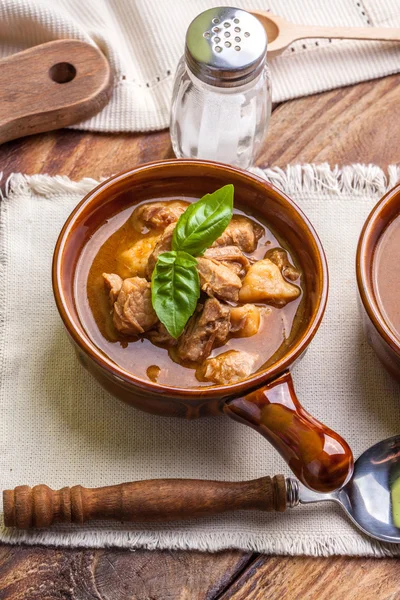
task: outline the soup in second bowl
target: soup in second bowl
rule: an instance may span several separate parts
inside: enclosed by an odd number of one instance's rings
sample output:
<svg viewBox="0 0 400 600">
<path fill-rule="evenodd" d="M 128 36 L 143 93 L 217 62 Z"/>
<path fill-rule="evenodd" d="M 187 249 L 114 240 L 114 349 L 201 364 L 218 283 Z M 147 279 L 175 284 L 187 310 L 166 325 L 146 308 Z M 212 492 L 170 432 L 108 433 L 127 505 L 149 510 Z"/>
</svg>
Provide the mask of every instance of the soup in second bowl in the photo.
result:
<svg viewBox="0 0 400 600">
<path fill-rule="evenodd" d="M 388 226 L 379 239 L 374 253 L 372 269 L 374 291 L 379 309 L 386 323 L 396 337 L 400 340 L 400 214 Z"/>
<path fill-rule="evenodd" d="M 151 290 L 152 275 L 159 255 L 171 250 L 172 238 L 178 219 L 195 199 L 160 198 L 143 202 L 119 212 L 98 228 L 86 245 L 80 257 L 75 274 L 75 299 L 82 325 L 95 344 L 119 366 L 143 379 L 173 386 L 190 387 L 236 383 L 283 356 L 295 335 L 303 316 L 302 274 L 295 257 L 282 239 L 278 239 L 266 223 L 236 207 L 231 221 L 215 242 L 195 259 L 200 282 L 200 296 L 193 314 L 181 334 L 176 338 L 169 333 L 154 311 Z"/>
</svg>

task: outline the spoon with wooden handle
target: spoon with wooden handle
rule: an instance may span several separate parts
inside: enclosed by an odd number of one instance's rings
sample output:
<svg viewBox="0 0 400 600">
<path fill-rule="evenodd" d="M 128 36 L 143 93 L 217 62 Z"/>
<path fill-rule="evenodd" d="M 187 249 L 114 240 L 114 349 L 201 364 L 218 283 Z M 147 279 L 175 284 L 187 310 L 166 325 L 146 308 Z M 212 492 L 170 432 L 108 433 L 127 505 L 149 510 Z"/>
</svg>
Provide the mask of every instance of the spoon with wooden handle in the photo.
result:
<svg viewBox="0 0 400 600">
<path fill-rule="evenodd" d="M 112 87 L 112 77 L 109 63 L 99 49 L 82 41 L 65 39 L 54 41 L 39 45 L 0 60 L 0 143 L 24 136 L 68 126 L 92 116 L 101 110 L 108 102 Z"/>
<path fill-rule="evenodd" d="M 55 523 L 73 523 L 80 524 L 92 520 L 115 520 L 125 522 L 165 522 L 203 517 L 239 510 L 283 511 L 301 504 L 329 501 L 337 502 L 356 526 L 368 535 L 382 541 L 400 543 L 400 436 L 395 436 L 372 446 L 359 457 L 355 464 L 353 477 L 340 489 L 326 494 L 314 492 L 293 478 L 286 478 L 282 475 L 241 482 L 229 482 L 181 479 L 165 479 L 142 481 L 99 488 L 88 489 L 81 486 L 67 487 L 54 491 L 45 485 L 21 486 L 3 492 L 4 521 L 6 526 L 27 529 L 35 527 L 48 527 Z"/>
<path fill-rule="evenodd" d="M 355 27 L 337 27 L 307 26 L 295 24 L 287 21 L 280 16 L 274 15 L 267 11 L 255 10 L 250 12 L 259 19 L 263 25 L 267 33 L 268 41 L 267 53 L 269 58 L 276 56 L 283 52 L 286 48 L 296 40 L 310 38 L 348 39 L 359 40 L 390 41 L 400 41 L 400 28 L 372 27 L 359 28 Z"/>
<path fill-rule="evenodd" d="M 6 526 L 27 529 L 34 527 L 48 527 L 55 523 L 82 523 L 92 520 L 115 520 L 125 522 L 164 522 L 203 517 L 225 512 L 244 510 L 285 511 L 291 480 L 285 480 L 283 474 L 244 482 L 229 482 L 185 479 L 160 479 L 140 481 L 99 488 L 88 489 L 79 485 L 54 491 L 45 485 L 37 485 L 32 488 L 24 485 L 3 492 L 4 521 Z"/>
</svg>

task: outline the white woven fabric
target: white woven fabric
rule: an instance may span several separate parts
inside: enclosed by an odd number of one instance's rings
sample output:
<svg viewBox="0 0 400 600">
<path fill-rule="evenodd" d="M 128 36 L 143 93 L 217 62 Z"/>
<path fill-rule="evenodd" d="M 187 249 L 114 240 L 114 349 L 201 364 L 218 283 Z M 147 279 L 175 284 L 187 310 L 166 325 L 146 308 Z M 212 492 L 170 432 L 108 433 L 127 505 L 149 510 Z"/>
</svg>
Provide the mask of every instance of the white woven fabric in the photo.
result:
<svg viewBox="0 0 400 600">
<path fill-rule="evenodd" d="M 0 56 L 6 56 L 21 49 L 59 38 L 74 38 L 98 45 L 108 58 L 116 76 L 112 100 L 98 115 L 78 125 L 78 128 L 96 131 L 141 131 L 164 128 L 168 125 L 170 102 L 174 72 L 180 56 L 183 52 L 186 28 L 196 15 L 213 6 L 233 4 L 220 0 L 53 0 L 1 0 L 0 5 Z M 271 72 L 273 83 L 273 99 L 277 102 L 394 73 L 400 70 L 400 44 L 385 43 L 318 40 L 298 41 L 282 55 L 271 61 Z M 371 26 L 400 27 L 400 0 L 279 0 L 235 0 L 234 5 L 249 9 L 267 9 L 298 24 L 366 27 Z"/>
<path fill-rule="evenodd" d="M 290 473 L 282 459 L 259 434 L 225 417 L 191 421 L 147 415 L 121 403 L 104 391 L 78 363 L 53 301 L 50 274 L 52 253 L 58 232 L 70 211 L 95 182 L 89 179 L 75 183 L 63 177 L 13 175 L 9 182 L 7 195 L 1 203 L 0 224 L 0 411 L 0 479 L 2 488 L 46 483 L 55 489 L 79 483 L 91 487 L 149 478 L 182 477 L 224 480 L 243 480 L 281 472 Z M 400 169 L 392 168 L 390 183 L 379 168 L 357 166 L 331 171 L 327 165 L 268 170 L 267 177 L 292 196 L 315 224 L 326 250 L 331 276 L 330 297 L 324 321 L 303 360 L 293 370 L 298 395 L 311 413 L 347 438 L 356 456 L 372 444 L 400 432 L 399 387 L 384 370 L 364 338 L 357 308 L 354 256 L 358 236 L 368 212 L 387 187 L 400 178 Z M 359 534 L 336 506 L 329 504 L 302 506 L 279 515 L 246 512 L 169 525 L 124 525 L 101 523 L 78 527 L 63 526 L 47 531 L 17 532 L 0 528 L 0 541 L 69 546 L 106 546 L 216 550 L 232 547 L 269 553 L 322 555 L 339 554 L 377 556 L 400 555 L 400 546 L 384 546 Z"/>
</svg>

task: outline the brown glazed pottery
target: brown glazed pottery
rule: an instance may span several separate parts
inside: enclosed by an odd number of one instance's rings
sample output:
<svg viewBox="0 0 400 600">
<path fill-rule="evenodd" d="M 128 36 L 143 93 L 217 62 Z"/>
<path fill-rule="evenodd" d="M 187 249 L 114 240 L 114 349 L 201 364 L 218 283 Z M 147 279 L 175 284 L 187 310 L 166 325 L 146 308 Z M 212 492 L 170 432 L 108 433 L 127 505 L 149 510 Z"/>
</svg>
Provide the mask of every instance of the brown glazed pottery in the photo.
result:
<svg viewBox="0 0 400 600">
<path fill-rule="evenodd" d="M 85 197 L 72 213 L 63 227 L 55 248 L 53 264 L 53 288 L 58 309 L 81 362 L 106 390 L 135 407 L 153 414 L 191 418 L 224 414 L 252 427 L 266 437 L 280 453 L 297 477 L 307 486 L 318 491 L 327 492 L 343 485 L 351 475 L 353 466 L 352 453 L 346 442 L 337 434 L 320 423 L 303 409 L 296 397 L 289 368 L 303 354 L 319 327 L 326 305 L 328 290 L 328 276 L 326 260 L 320 241 L 308 220 L 290 198 L 270 184 L 250 173 L 222 164 L 204 161 L 180 160 L 167 160 L 141 166 L 117 175 L 102 183 Z M 96 229 L 110 217 L 123 209 L 141 201 L 174 196 L 200 197 L 228 183 L 234 184 L 236 202 L 265 218 L 271 226 L 293 249 L 302 267 L 305 283 L 305 315 L 295 340 L 281 359 L 251 376 L 244 381 L 231 385 L 196 388 L 172 387 L 141 379 L 119 367 L 97 348 L 82 328 L 74 302 L 74 271 L 83 246 Z"/>
<path fill-rule="evenodd" d="M 356 260 L 357 283 L 361 302 L 361 309 L 363 325 L 368 341 L 387 370 L 400 381 L 400 342 L 394 335 L 384 320 L 378 307 L 372 280 L 372 269 L 374 254 L 378 240 L 391 221 L 400 214 L 400 184 L 399 184 L 383 196 L 368 216 L 361 233 L 358 244 Z"/>
</svg>

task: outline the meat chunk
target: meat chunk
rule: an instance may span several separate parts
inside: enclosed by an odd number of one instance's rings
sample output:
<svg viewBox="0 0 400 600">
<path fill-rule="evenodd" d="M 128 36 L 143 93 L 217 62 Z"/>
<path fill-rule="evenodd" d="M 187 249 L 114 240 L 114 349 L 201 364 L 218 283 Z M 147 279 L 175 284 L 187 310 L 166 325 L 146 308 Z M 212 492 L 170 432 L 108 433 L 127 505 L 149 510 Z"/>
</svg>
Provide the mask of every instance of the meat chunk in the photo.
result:
<svg viewBox="0 0 400 600">
<path fill-rule="evenodd" d="M 117 298 L 114 304 L 113 323 L 119 333 L 127 335 L 137 335 L 149 330 L 157 323 L 158 319 L 151 302 L 151 284 L 143 278 L 133 277 L 124 280 Z"/>
<path fill-rule="evenodd" d="M 188 203 L 183 201 L 162 201 L 158 202 L 152 202 L 144 204 L 136 208 L 131 215 L 130 220 L 135 230 L 141 233 L 146 233 L 149 229 L 162 230 L 170 224 L 176 222 L 188 206 Z"/>
<path fill-rule="evenodd" d="M 103 273 L 102 276 L 104 280 L 105 287 L 109 294 L 109 299 L 112 306 L 117 298 L 120 292 L 123 282 L 122 278 L 119 275 L 112 273 L 111 274 Z"/>
<path fill-rule="evenodd" d="M 163 346 L 168 348 L 176 346 L 177 340 L 171 336 L 165 326 L 159 321 L 154 328 L 147 332 L 147 336 L 150 340 L 154 344 Z"/>
<path fill-rule="evenodd" d="M 250 265 L 249 260 L 237 246 L 221 246 L 217 247 L 212 247 L 207 249 L 204 253 L 204 257 L 214 260 L 220 261 L 225 266 L 238 276 L 242 278 L 246 273 Z"/>
<path fill-rule="evenodd" d="M 243 351 L 230 350 L 212 358 L 208 358 L 198 370 L 196 374 L 198 379 L 224 385 L 236 383 L 241 381 L 253 373 L 258 358 L 256 355 Z"/>
<path fill-rule="evenodd" d="M 120 253 L 117 258 L 117 268 L 122 277 L 127 278 L 135 276 L 144 277 L 146 276 L 148 260 L 155 247 L 160 236 L 150 236 L 139 240 L 128 249 Z"/>
<path fill-rule="evenodd" d="M 230 331 L 238 337 L 249 337 L 256 334 L 259 329 L 261 321 L 261 314 L 272 310 L 266 307 L 259 307 L 253 304 L 246 304 L 241 306 L 230 307 Z"/>
<path fill-rule="evenodd" d="M 259 302 L 264 302 L 278 306 L 283 306 L 295 299 L 300 295 L 300 289 L 296 286 L 286 281 L 282 275 L 278 266 L 269 259 L 263 259 L 253 264 L 250 268 L 243 281 L 243 285 L 239 293 L 239 301 L 244 303 Z"/>
<path fill-rule="evenodd" d="M 154 269 L 159 255 L 164 252 L 170 251 L 172 246 L 172 242 L 173 234 L 175 228 L 175 224 L 173 223 L 168 225 L 155 246 L 148 258 L 147 267 L 146 271 L 147 277 L 151 278 Z"/>
<path fill-rule="evenodd" d="M 300 273 L 290 262 L 288 256 L 287 251 L 281 248 L 275 248 L 270 250 L 266 253 L 265 258 L 268 258 L 278 266 L 283 276 L 292 281 L 296 281 L 300 277 Z"/>
<path fill-rule="evenodd" d="M 264 230 L 256 223 L 250 219 L 241 215 L 233 215 L 233 216 L 229 224 L 221 236 L 214 242 L 213 247 L 218 246 L 223 246 L 236 245 L 241 250 L 245 252 L 252 252 L 256 249 L 258 240 L 262 237 Z"/>
<path fill-rule="evenodd" d="M 211 297 L 216 297 L 220 299 L 236 302 L 239 296 L 239 291 L 242 285 L 240 278 L 227 267 L 221 263 L 217 261 L 202 257 L 197 257 L 197 268 L 199 273 L 201 289 Z"/>
<path fill-rule="evenodd" d="M 184 362 L 199 362 L 204 360 L 211 352 L 214 346 L 223 344 L 229 335 L 230 317 L 229 307 L 222 304 L 216 299 L 212 298 L 205 301 L 203 310 L 192 316 L 187 325 L 185 330 L 178 340 L 177 353 L 178 359 Z"/>
</svg>

